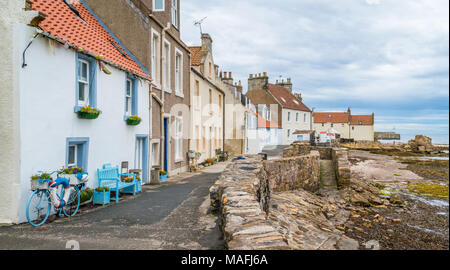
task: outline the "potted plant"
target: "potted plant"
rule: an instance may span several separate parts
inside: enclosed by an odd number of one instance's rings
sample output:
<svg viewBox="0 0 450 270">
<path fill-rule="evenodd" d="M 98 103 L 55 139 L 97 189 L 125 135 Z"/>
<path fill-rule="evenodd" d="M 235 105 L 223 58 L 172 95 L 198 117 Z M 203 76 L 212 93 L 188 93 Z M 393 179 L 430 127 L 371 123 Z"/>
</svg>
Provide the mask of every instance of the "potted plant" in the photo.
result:
<svg viewBox="0 0 450 270">
<path fill-rule="evenodd" d="M 136 177 L 137 192 L 141 192 L 142 190 L 142 182 L 140 178 L 141 177 Z"/>
<path fill-rule="evenodd" d="M 76 167 L 66 168 L 63 166 L 59 175 L 59 177 L 68 179 L 71 185 L 78 185 L 80 181 L 77 177 L 77 174 L 80 173 L 84 173 L 84 172 L 83 168 Z"/>
<path fill-rule="evenodd" d="M 87 188 L 81 192 L 80 195 L 80 205 L 82 205 L 87 204 L 92 202 L 94 194 L 94 190 L 90 189 L 91 188 Z"/>
<path fill-rule="evenodd" d="M 135 126 L 140 124 L 142 120 L 139 116 L 135 115 L 133 116 L 128 117 L 127 121 L 126 121 L 128 125 Z"/>
<path fill-rule="evenodd" d="M 31 190 L 44 189 L 48 189 L 49 182 L 52 181 L 51 175 L 50 175 L 46 173 L 42 173 L 42 174 L 33 175 L 31 178 Z"/>
<path fill-rule="evenodd" d="M 215 164 L 215 162 L 213 158 L 209 158 L 205 160 L 205 164 L 208 166 L 211 166 Z"/>
<path fill-rule="evenodd" d="M 161 170 L 160 173 L 160 179 L 162 182 L 166 182 L 167 180 L 167 172 L 163 170 Z"/>
<path fill-rule="evenodd" d="M 105 205 L 110 203 L 110 192 L 109 188 L 105 187 L 98 187 L 94 192 L 93 200 L 94 204 Z"/>
<path fill-rule="evenodd" d="M 88 105 L 84 107 L 79 111 L 77 113 L 79 118 L 82 119 L 97 119 L 101 113 L 101 111 L 94 107 L 92 107 L 89 105 Z"/>
</svg>

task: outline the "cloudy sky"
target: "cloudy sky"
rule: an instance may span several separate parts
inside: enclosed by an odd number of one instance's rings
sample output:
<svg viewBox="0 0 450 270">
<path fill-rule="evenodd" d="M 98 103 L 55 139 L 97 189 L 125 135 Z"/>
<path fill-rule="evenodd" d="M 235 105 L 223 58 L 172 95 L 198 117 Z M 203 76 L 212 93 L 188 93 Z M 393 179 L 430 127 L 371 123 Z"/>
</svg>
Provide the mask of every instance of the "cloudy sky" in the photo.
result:
<svg viewBox="0 0 450 270">
<path fill-rule="evenodd" d="M 424 134 L 433 138 L 435 143 L 449 143 L 449 0 L 441 0 L 267 0 L 183 0 L 181 12 L 182 18 L 182 38 L 189 45 L 200 45 L 200 30 L 192 23 L 207 16 L 203 24 L 203 32 L 211 34 L 213 40 L 215 61 L 223 71 L 232 71 L 234 79 L 241 80 L 246 87 L 249 74 L 268 72 L 272 82 L 281 77 L 292 77 L 294 90 L 303 94 L 305 104 L 319 111 L 344 111 L 350 106 L 354 114 L 376 114 L 376 131 L 395 131 L 401 133 L 405 141 L 417 134 Z"/>
</svg>

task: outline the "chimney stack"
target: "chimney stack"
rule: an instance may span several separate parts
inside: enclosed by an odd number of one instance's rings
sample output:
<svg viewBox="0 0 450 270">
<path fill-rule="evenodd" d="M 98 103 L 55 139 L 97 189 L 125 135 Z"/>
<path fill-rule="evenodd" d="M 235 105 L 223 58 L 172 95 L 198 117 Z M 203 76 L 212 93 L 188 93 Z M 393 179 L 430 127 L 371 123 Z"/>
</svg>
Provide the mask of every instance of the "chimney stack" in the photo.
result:
<svg viewBox="0 0 450 270">
<path fill-rule="evenodd" d="M 248 80 L 248 91 L 255 90 L 263 89 L 266 90 L 268 86 L 269 77 L 267 76 L 267 72 L 263 72 L 265 73 L 259 73 L 259 75 L 255 75 L 255 78 L 251 73 Z"/>
<path fill-rule="evenodd" d="M 281 83 L 277 82 L 276 84 L 283 87 L 288 90 L 288 91 L 292 93 L 293 89 L 293 87 L 292 83 L 291 78 L 288 78 L 286 82 L 285 81 L 283 78 Z"/>
<path fill-rule="evenodd" d="M 212 54 L 212 43 L 213 43 L 212 39 L 209 34 L 205 34 L 207 33 L 201 35 L 203 36 L 201 37 L 202 41 L 202 49 L 205 49 L 211 52 Z"/>
<path fill-rule="evenodd" d="M 224 78 L 222 78 L 222 82 L 227 83 L 225 84 L 233 85 L 233 81 L 232 74 L 231 72 L 224 72 Z"/>
</svg>

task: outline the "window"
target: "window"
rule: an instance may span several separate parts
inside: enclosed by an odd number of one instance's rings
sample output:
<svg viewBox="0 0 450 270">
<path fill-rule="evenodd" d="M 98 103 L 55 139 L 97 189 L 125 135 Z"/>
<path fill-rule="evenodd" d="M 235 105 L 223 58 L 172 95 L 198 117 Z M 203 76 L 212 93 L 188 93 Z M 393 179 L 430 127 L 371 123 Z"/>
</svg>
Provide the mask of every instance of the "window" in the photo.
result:
<svg viewBox="0 0 450 270">
<path fill-rule="evenodd" d="M 212 102 L 213 100 L 212 95 L 212 91 L 213 90 L 209 89 L 209 114 L 212 115 L 213 115 L 213 107 Z"/>
<path fill-rule="evenodd" d="M 137 98 L 137 79 L 132 76 L 128 74 L 127 73 L 125 88 L 125 120 L 127 120 L 129 116 L 138 114 Z"/>
<path fill-rule="evenodd" d="M 157 85 L 160 83 L 160 64 L 159 66 L 160 60 L 160 45 L 159 34 L 154 30 L 152 30 L 152 35 L 151 54 L 152 68 L 151 72 L 152 77 Z"/>
<path fill-rule="evenodd" d="M 78 76 L 78 85 L 79 89 L 78 94 L 78 102 L 80 106 L 90 105 L 89 104 L 89 98 L 88 100 L 89 94 L 89 76 L 88 72 L 89 68 L 89 62 L 80 59 L 79 61 Z"/>
<path fill-rule="evenodd" d="M 178 0 L 172 0 L 172 23 L 177 29 L 178 27 Z"/>
<path fill-rule="evenodd" d="M 288 128 L 287 134 L 288 140 L 290 138 L 291 134 L 291 130 L 289 129 Z"/>
<path fill-rule="evenodd" d="M 288 112 L 288 120 L 290 123 L 291 119 L 291 112 Z"/>
<path fill-rule="evenodd" d="M 218 98 L 219 96 L 219 115 L 221 115 L 222 111 L 222 96 L 219 94 Z"/>
<path fill-rule="evenodd" d="M 68 164 L 67 164 L 69 168 L 71 167 L 75 167 L 77 164 L 77 145 L 69 145 L 68 152 Z"/>
<path fill-rule="evenodd" d="M 182 69 L 183 61 L 183 57 L 181 52 L 177 49 L 175 49 L 175 90 L 176 94 L 180 96 L 183 95 L 183 88 L 182 90 L 183 84 Z"/>
<path fill-rule="evenodd" d="M 195 95 L 194 99 L 196 102 L 196 109 L 201 109 L 201 105 L 202 101 L 201 103 L 200 89 L 200 85 L 199 81 L 196 80 L 195 85 Z"/>
<path fill-rule="evenodd" d="M 126 86 L 125 103 L 125 112 L 126 116 L 131 116 L 132 98 L 132 81 L 129 79 L 126 80 Z"/>
<path fill-rule="evenodd" d="M 322 127 L 326 126 L 324 125 L 326 124 L 322 123 Z"/>
<path fill-rule="evenodd" d="M 206 129 L 207 128 L 203 127 L 202 132 L 202 147 L 203 151 L 206 151 Z"/>
<path fill-rule="evenodd" d="M 66 167 L 70 168 L 71 167 L 78 167 L 83 168 L 86 172 L 88 163 L 88 152 L 89 138 L 67 138 L 66 143 Z"/>
<path fill-rule="evenodd" d="M 352 130 L 355 130 L 355 127 L 352 127 Z"/>
<path fill-rule="evenodd" d="M 198 125 L 197 125 L 195 129 L 195 133 L 194 137 L 196 141 L 196 151 L 199 152 L 200 152 L 200 129 Z"/>
<path fill-rule="evenodd" d="M 342 124 L 342 128 L 346 127 L 345 126 L 345 124 Z"/>
<path fill-rule="evenodd" d="M 93 107 L 97 107 L 96 101 L 97 97 L 96 96 L 96 70 L 97 72 L 96 63 L 97 63 L 95 59 L 89 56 L 77 52 L 76 57 L 76 93 L 75 112 L 78 112 L 83 106 L 89 105 Z"/>
<path fill-rule="evenodd" d="M 175 117 L 175 159 L 178 161 L 182 160 L 182 121 L 181 117 Z"/>
<path fill-rule="evenodd" d="M 166 40 L 164 43 L 163 54 L 163 65 L 162 70 L 163 80 L 162 85 L 163 89 L 167 92 L 171 92 L 170 87 L 170 42 L 169 44 Z"/>
<path fill-rule="evenodd" d="M 304 113 L 304 121 L 306 124 L 307 120 L 307 115 L 308 114 Z"/>
<path fill-rule="evenodd" d="M 165 0 L 153 0 L 153 10 L 156 11 L 164 11 L 165 7 L 164 9 L 164 4 Z"/>
<path fill-rule="evenodd" d="M 296 113 L 296 122 L 299 122 L 299 113 Z"/>
<path fill-rule="evenodd" d="M 332 129 L 334 126 L 333 122 L 331 125 Z"/>
</svg>

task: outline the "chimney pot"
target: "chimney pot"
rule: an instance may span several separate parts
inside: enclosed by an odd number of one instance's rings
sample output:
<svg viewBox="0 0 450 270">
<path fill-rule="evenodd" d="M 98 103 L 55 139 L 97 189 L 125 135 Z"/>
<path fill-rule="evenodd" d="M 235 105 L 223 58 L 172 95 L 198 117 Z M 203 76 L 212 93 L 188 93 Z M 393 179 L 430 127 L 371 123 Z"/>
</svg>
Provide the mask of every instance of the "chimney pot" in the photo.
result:
<svg viewBox="0 0 450 270">
<path fill-rule="evenodd" d="M 229 72 L 229 78 L 232 78 L 232 72 Z"/>
<path fill-rule="evenodd" d="M 265 77 L 267 77 L 267 72 L 264 72 L 263 75 Z"/>
<path fill-rule="evenodd" d="M 253 78 L 253 74 L 250 74 L 249 77 L 251 80 Z"/>
</svg>

